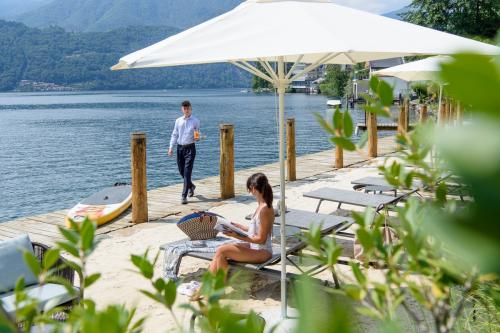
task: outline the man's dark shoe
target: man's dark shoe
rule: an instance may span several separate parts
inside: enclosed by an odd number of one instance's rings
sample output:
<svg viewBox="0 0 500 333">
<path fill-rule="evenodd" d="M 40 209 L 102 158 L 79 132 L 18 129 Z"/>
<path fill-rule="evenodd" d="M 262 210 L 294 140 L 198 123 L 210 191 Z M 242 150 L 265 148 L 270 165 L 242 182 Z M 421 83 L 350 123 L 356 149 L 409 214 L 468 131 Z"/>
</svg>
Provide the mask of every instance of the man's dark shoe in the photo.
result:
<svg viewBox="0 0 500 333">
<path fill-rule="evenodd" d="M 193 197 L 194 195 L 194 191 L 196 187 L 194 184 L 193 184 L 189 190 L 188 193 L 189 197 Z"/>
<path fill-rule="evenodd" d="M 188 203 L 187 198 L 183 197 L 182 196 L 181 203 L 183 204 L 187 204 Z"/>
</svg>

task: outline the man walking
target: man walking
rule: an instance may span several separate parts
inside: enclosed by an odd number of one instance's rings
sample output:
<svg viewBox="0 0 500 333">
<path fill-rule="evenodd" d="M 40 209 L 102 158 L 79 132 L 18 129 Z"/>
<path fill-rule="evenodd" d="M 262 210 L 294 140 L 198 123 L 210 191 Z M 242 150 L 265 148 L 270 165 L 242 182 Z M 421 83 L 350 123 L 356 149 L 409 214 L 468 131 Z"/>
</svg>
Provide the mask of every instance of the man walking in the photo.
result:
<svg viewBox="0 0 500 333">
<path fill-rule="evenodd" d="M 174 145 L 177 145 L 177 162 L 180 175 L 183 177 L 184 181 L 181 204 L 187 204 L 187 196 L 192 197 L 196 186 L 192 183 L 191 178 L 193 166 L 196 154 L 195 141 L 199 141 L 199 135 L 200 123 L 198 119 L 192 115 L 192 110 L 191 103 L 187 100 L 181 103 L 182 116 L 176 119 L 169 146 L 168 155 L 172 157 Z"/>
</svg>

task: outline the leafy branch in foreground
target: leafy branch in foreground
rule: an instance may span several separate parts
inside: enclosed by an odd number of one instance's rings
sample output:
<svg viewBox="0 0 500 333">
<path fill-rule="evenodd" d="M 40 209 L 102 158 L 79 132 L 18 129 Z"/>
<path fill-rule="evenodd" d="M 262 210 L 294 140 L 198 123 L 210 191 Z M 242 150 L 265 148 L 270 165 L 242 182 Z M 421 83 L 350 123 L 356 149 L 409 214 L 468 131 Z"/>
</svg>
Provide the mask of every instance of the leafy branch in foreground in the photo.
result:
<svg viewBox="0 0 500 333">
<path fill-rule="evenodd" d="M 500 57 L 494 61 L 478 55 L 457 55 L 451 63 L 443 65 L 442 76 L 450 85 L 446 91 L 468 109 L 469 122 L 464 126 L 449 124 L 444 127 L 437 127 L 431 122 L 417 125 L 414 131 L 398 135 L 396 140 L 403 149 L 394 157 L 388 158 L 380 168 L 389 184 L 401 191 L 419 187 L 420 196 L 412 197 L 402 206 L 375 217 L 368 211 L 363 215 L 353 213 L 358 225 L 356 237 L 364 252 L 360 263 L 350 263 L 356 282 L 342 287 L 344 293 L 358 302 L 360 313 L 385 321 L 394 322 L 397 307 L 402 307 L 422 331 L 450 332 L 456 328 L 465 314 L 471 312 L 469 308 L 479 306 L 477 299 L 498 310 L 498 274 L 500 270 L 496 256 L 500 251 L 498 228 L 494 224 L 500 214 L 500 155 L 492 153 L 500 151 L 500 119 L 498 111 L 499 95 L 495 92 L 500 84 Z M 373 78 L 370 87 L 376 96 L 367 96 L 365 111 L 386 116 L 393 89 Z M 374 266 L 384 268 L 383 281 L 371 281 L 363 267 Z M 427 314 L 416 313 L 407 303 L 409 296 L 417 301 Z M 325 261 L 331 253 L 312 247 L 316 255 Z M 458 200 L 453 188 L 458 187 L 466 191 L 459 193 L 462 200 Z M 327 133 L 338 136 L 342 134 L 329 127 Z M 433 320 L 432 326 L 424 319 L 428 314 Z M 496 314 L 490 322 L 499 321 Z M 392 234 L 392 240 L 387 239 L 387 234 Z"/>
<path fill-rule="evenodd" d="M 195 296 L 197 306 L 190 304 L 180 304 L 178 308 L 183 308 L 191 312 L 196 317 L 198 317 L 198 325 L 202 332 L 228 332 L 262 333 L 264 329 L 264 321 L 252 311 L 248 313 L 238 314 L 233 312 L 229 306 L 222 305 L 220 301 L 226 296 L 226 271 L 220 270 L 214 274 L 207 272 L 203 275 L 202 282 L 200 289 Z M 135 255 L 131 255 L 131 260 L 134 266 L 138 269 L 138 273 L 150 282 L 153 292 L 145 289 L 139 290 L 149 298 L 163 305 L 170 313 L 176 324 L 179 331 L 183 331 L 183 326 L 173 310 L 177 294 L 177 284 L 172 280 L 159 277 L 154 279 L 154 267 L 158 259 L 158 253 L 151 262 L 148 258 L 148 250 L 141 256 Z"/>
</svg>

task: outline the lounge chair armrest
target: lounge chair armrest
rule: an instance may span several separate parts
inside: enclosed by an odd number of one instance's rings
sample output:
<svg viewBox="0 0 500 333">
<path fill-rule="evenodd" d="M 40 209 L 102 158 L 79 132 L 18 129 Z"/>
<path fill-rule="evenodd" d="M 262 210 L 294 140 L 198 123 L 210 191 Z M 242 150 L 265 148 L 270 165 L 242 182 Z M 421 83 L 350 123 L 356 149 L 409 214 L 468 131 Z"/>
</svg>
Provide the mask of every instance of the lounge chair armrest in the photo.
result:
<svg viewBox="0 0 500 333">
<path fill-rule="evenodd" d="M 64 278 L 66 280 L 72 284 L 70 285 L 74 285 L 75 270 L 68 265 L 63 257 L 60 257 L 58 261 L 55 266 L 56 268 L 53 273 L 53 275 Z M 50 248 L 46 245 L 36 242 L 32 242 L 33 249 L 36 257 L 40 263 L 43 259 L 46 253 Z"/>
</svg>

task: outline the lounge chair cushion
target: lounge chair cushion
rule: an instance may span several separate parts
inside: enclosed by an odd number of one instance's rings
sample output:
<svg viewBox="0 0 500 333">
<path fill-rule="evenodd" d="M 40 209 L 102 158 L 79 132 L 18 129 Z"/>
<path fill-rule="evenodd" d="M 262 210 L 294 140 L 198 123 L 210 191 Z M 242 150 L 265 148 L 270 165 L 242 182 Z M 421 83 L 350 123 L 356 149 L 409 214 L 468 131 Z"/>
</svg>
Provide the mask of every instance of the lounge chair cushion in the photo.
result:
<svg viewBox="0 0 500 333">
<path fill-rule="evenodd" d="M 25 288 L 25 291 L 30 298 L 34 298 L 38 300 L 40 310 L 46 310 L 68 302 L 77 298 L 78 293 L 76 287 L 74 295 L 70 294 L 63 285 L 50 283 L 42 286 L 36 285 Z M 12 317 L 15 313 L 15 296 L 13 291 L 0 295 L 0 299 L 3 307 L 7 313 Z M 48 309 L 45 309 L 46 305 Z"/>
<path fill-rule="evenodd" d="M 7 292 L 13 290 L 17 281 L 20 276 L 24 276 L 25 281 L 25 285 L 29 286 L 38 283 L 38 279 L 33 273 L 23 259 L 23 252 L 26 251 L 33 253 L 33 248 L 30 240 L 27 234 L 18 237 L 3 241 L 0 242 L 0 294 L 3 292 Z"/>
</svg>

